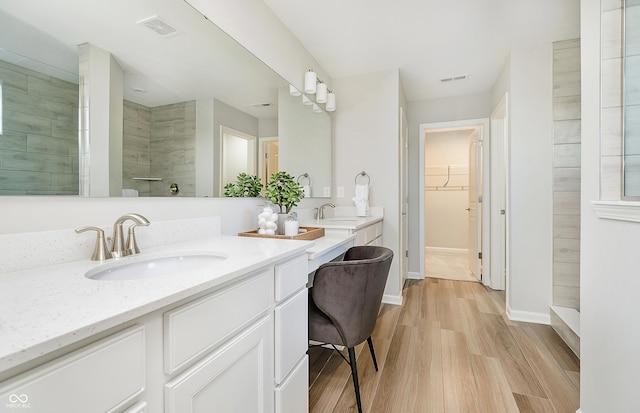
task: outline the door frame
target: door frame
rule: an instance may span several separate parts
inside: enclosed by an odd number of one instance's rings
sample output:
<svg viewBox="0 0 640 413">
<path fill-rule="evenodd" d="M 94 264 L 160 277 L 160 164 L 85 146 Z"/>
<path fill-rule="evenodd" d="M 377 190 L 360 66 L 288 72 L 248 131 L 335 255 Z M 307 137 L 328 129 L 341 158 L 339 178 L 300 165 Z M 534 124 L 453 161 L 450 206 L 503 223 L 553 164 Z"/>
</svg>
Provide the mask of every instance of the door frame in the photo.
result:
<svg viewBox="0 0 640 413">
<path fill-rule="evenodd" d="M 419 137 L 420 149 L 418 174 L 419 172 L 419 226 L 420 230 L 419 237 L 419 256 L 420 274 L 425 278 L 425 175 L 425 153 L 426 133 L 438 130 L 468 128 L 479 125 L 482 129 L 482 139 L 484 148 L 482 161 L 483 167 L 483 185 L 484 189 L 483 200 L 482 225 L 486 228 L 490 227 L 491 219 L 490 212 L 491 208 L 490 199 L 490 161 L 489 157 L 490 149 L 490 118 L 477 118 L 473 119 L 426 123 L 419 125 L 420 134 Z M 486 271 L 491 268 L 490 263 L 491 258 L 490 247 L 489 231 L 483 231 L 482 242 L 483 269 Z M 483 284 L 488 285 L 490 276 L 483 274 L 481 279 Z"/>
<path fill-rule="evenodd" d="M 490 271 L 491 277 L 489 286 L 495 290 L 508 290 L 508 277 L 510 265 L 509 260 L 509 250 L 510 230 L 508 216 L 509 212 L 509 178 L 510 174 L 509 155 L 509 115 L 508 106 L 509 100 L 508 93 L 505 93 L 493 110 L 490 118 L 493 143 L 491 152 L 492 174 L 491 194 L 495 205 L 491 213 L 492 220 L 490 225 L 492 247 L 491 252 L 492 267 Z M 503 215 L 500 210 L 506 211 Z"/>
</svg>

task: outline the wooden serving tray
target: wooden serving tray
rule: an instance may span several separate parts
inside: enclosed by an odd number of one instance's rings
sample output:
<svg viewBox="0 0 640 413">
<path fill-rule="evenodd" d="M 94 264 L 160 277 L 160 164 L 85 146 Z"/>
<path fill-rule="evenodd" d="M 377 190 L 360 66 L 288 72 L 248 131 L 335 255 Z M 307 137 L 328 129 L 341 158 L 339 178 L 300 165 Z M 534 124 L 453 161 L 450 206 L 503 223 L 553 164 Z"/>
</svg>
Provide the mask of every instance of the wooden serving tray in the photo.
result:
<svg viewBox="0 0 640 413">
<path fill-rule="evenodd" d="M 258 234 L 257 230 L 238 233 L 238 236 L 255 237 L 268 238 L 283 239 L 306 240 L 313 240 L 321 237 L 325 235 L 325 231 L 324 228 L 308 227 L 300 227 L 300 229 L 306 229 L 308 232 L 303 232 L 296 235 L 291 236 L 283 235 L 266 235 Z"/>
</svg>

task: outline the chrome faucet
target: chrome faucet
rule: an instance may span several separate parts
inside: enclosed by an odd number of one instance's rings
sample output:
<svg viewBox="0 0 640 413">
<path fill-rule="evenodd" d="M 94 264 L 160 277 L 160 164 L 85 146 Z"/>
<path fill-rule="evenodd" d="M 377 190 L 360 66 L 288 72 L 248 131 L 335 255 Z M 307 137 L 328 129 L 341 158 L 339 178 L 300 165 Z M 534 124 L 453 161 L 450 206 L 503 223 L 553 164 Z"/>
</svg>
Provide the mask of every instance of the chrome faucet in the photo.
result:
<svg viewBox="0 0 640 413">
<path fill-rule="evenodd" d="M 335 205 L 331 203 L 326 203 L 317 208 L 316 215 L 316 219 L 323 219 L 325 218 L 324 213 L 324 208 L 328 206 L 328 207 L 335 208 Z"/>
<path fill-rule="evenodd" d="M 136 254 L 140 252 L 135 239 L 134 227 L 139 226 L 147 226 L 151 223 L 143 216 L 135 213 L 130 213 L 122 216 L 117 219 L 114 224 L 112 245 L 110 253 L 113 258 Z M 123 223 L 130 220 L 136 223 L 129 228 L 127 243 L 125 244 L 123 229 Z"/>
</svg>

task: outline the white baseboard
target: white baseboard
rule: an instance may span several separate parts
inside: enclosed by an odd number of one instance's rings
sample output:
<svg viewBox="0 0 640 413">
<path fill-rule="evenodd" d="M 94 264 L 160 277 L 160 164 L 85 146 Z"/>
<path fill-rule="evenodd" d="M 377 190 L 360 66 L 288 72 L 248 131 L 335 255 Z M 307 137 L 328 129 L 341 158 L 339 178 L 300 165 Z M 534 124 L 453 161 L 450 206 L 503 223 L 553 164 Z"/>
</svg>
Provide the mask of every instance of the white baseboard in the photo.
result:
<svg viewBox="0 0 640 413">
<path fill-rule="evenodd" d="M 382 299 L 382 303 L 396 305 L 402 305 L 403 301 L 403 298 L 400 294 L 400 296 L 384 294 Z"/>
<path fill-rule="evenodd" d="M 425 278 L 424 274 L 420 274 L 419 272 L 408 272 L 407 275 L 407 279 L 420 280 L 425 279 Z"/>
<path fill-rule="evenodd" d="M 439 247 L 425 247 L 425 251 L 439 252 L 460 253 L 468 253 L 468 249 L 451 248 Z"/>
<path fill-rule="evenodd" d="M 549 313 L 542 313 L 525 311 L 513 310 L 507 305 L 506 313 L 509 319 L 513 321 L 517 321 L 549 325 L 551 324 L 550 315 Z"/>
<path fill-rule="evenodd" d="M 580 408 L 575 412 L 578 413 L 583 413 L 581 409 Z"/>
</svg>

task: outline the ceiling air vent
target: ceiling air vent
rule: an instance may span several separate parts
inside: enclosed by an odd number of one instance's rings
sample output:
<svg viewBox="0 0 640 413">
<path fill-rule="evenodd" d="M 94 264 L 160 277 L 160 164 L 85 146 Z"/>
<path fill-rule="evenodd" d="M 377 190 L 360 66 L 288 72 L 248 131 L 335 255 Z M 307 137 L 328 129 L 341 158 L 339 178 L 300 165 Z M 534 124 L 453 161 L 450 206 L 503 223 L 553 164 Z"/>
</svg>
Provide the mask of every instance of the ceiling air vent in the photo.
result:
<svg viewBox="0 0 640 413">
<path fill-rule="evenodd" d="M 182 33 L 181 31 L 171 25 L 162 18 L 156 15 L 137 21 L 138 24 L 141 24 L 157 33 L 158 34 L 163 37 L 171 37 Z"/>
<path fill-rule="evenodd" d="M 459 75 L 448 77 L 441 78 L 440 81 L 442 83 L 450 82 L 454 81 L 463 80 L 467 79 L 469 76 L 468 74 L 463 74 Z"/>
</svg>

